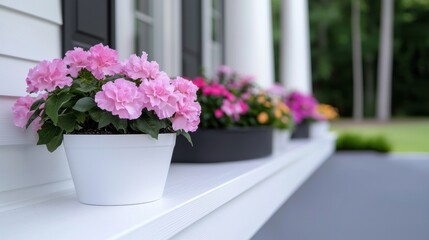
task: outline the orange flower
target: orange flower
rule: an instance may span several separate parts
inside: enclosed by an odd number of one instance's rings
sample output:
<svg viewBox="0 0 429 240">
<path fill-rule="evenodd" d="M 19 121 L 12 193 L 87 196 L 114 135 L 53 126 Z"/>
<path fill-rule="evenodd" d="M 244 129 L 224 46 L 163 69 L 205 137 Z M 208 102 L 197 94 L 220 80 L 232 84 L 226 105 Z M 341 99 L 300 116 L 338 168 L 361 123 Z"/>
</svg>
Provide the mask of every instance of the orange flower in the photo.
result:
<svg viewBox="0 0 429 240">
<path fill-rule="evenodd" d="M 338 116 L 338 112 L 335 108 L 330 105 L 326 104 L 320 104 L 317 106 L 317 110 L 319 114 L 323 116 L 328 120 L 333 120 L 337 118 Z"/>
<path fill-rule="evenodd" d="M 264 103 L 264 106 L 267 108 L 271 108 L 272 106 L 271 102 L 267 101 Z"/>
<path fill-rule="evenodd" d="M 264 124 L 268 122 L 269 117 L 267 112 L 262 112 L 260 113 L 259 113 L 257 117 L 257 121 L 261 124 Z"/>
<path fill-rule="evenodd" d="M 279 119 L 280 118 L 282 117 L 282 112 L 278 107 L 276 110 L 275 108 L 274 115 L 275 117 Z"/>
<path fill-rule="evenodd" d="M 262 104 L 266 102 L 266 100 L 265 96 L 261 95 L 259 95 L 257 99 L 258 102 Z"/>
</svg>

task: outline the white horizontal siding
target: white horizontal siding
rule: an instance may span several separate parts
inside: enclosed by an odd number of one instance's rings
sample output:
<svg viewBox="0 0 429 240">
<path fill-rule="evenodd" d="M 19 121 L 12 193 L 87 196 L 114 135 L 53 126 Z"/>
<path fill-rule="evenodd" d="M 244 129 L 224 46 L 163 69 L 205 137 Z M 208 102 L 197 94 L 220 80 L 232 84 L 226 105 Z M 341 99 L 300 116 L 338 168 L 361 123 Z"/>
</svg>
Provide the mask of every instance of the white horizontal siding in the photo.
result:
<svg viewBox="0 0 429 240">
<path fill-rule="evenodd" d="M 70 175 L 63 149 L 59 148 L 55 153 L 49 153 L 44 146 L 36 146 L 36 137 L 31 128 L 27 131 L 13 126 L 11 107 L 18 97 L 26 94 L 26 88 L 25 79 L 29 69 L 33 67 L 41 60 L 61 57 L 61 29 L 62 23 L 61 0 L 42 0 L 38 1 L 20 0 L 0 0 L 0 112 L 0 192 L 7 191 L 69 179 Z"/>
<path fill-rule="evenodd" d="M 70 175 L 64 151 L 62 146 L 53 153 L 49 153 L 44 146 L 36 146 L 37 135 L 30 129 L 26 130 L 13 126 L 11 107 L 15 101 L 16 97 L 0 97 L 0 126 L 1 130 L 0 139 L 0 192 L 58 181 L 70 178 Z"/>
<path fill-rule="evenodd" d="M 70 179 L 70 175 L 64 151 L 62 147 L 53 153 L 47 151 L 45 146 L 27 145 L 16 145 L 14 146 L 0 146 L 0 192 L 23 188 L 33 186 L 55 182 L 63 180 Z"/>
<path fill-rule="evenodd" d="M 0 7 L 7 8 L 14 11 L 20 12 L 39 18 L 61 25 L 62 24 L 61 9 L 61 2 L 58 0 L 42 0 L 38 1 L 20 0 L 0 0 Z"/>
<path fill-rule="evenodd" d="M 0 67 L 1 65 L 0 74 L 0 85 L 2 86 L 0 89 L 0 95 L 7 96 L 22 96 L 26 94 L 26 84 L 25 80 L 28 73 L 29 69 L 35 66 L 39 61 L 26 60 L 0 54 Z"/>
<path fill-rule="evenodd" d="M 1 37 L 0 54 L 7 55 L 32 60 L 40 61 L 46 59 L 58 58 L 61 54 L 61 25 L 51 23 L 23 14 L 4 8 L 0 8 L 0 29 Z"/>
</svg>

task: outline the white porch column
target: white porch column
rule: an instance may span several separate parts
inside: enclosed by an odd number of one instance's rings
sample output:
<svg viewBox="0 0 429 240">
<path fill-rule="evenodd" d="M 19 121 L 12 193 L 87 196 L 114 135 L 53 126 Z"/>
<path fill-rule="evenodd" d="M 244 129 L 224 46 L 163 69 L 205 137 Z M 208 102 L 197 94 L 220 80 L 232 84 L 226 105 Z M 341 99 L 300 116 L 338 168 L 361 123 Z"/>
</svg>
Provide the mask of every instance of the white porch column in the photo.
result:
<svg viewBox="0 0 429 240">
<path fill-rule="evenodd" d="M 274 81 L 273 47 L 272 36 L 271 9 L 271 0 L 227 0 L 224 7 L 225 21 L 225 60 L 226 64 L 238 72 L 245 75 L 253 75 L 260 86 L 264 87 L 268 87 L 272 85 Z"/>
<path fill-rule="evenodd" d="M 281 26 L 282 24 L 280 68 L 281 80 L 288 91 L 292 91 L 296 90 L 305 93 L 312 93 L 311 76 L 311 64 L 310 49 L 309 30 L 308 7 L 307 0 L 283 0 L 282 3 Z"/>
</svg>

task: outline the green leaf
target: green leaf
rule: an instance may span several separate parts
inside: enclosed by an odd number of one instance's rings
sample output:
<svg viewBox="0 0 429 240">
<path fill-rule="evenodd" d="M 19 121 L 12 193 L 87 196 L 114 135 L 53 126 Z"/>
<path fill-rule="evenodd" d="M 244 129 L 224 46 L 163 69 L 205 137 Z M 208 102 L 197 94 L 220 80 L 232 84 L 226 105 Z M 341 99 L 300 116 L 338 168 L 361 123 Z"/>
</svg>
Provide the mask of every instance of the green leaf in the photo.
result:
<svg viewBox="0 0 429 240">
<path fill-rule="evenodd" d="M 87 115 L 83 113 L 79 112 L 75 112 L 74 114 L 77 122 L 80 123 L 84 123 L 86 119 L 86 117 Z"/>
<path fill-rule="evenodd" d="M 67 114 L 65 115 L 60 115 L 58 121 L 58 126 L 63 129 L 67 132 L 71 132 L 75 129 L 76 121 L 76 117 L 72 114 Z"/>
<path fill-rule="evenodd" d="M 102 110 L 98 108 L 94 108 L 93 110 L 92 108 L 90 112 L 89 110 L 89 114 L 92 119 L 96 122 L 99 122 L 102 114 L 103 112 Z"/>
<path fill-rule="evenodd" d="M 62 135 L 63 132 L 62 129 L 50 123 L 45 123 L 42 127 L 38 132 L 39 139 L 38 140 L 37 145 L 47 144 L 51 142 L 53 139 L 59 135 Z"/>
<path fill-rule="evenodd" d="M 84 97 L 80 99 L 79 99 L 74 106 L 73 109 L 78 111 L 81 112 L 85 112 L 91 109 L 96 106 L 96 104 L 93 98 L 89 97 Z"/>
<path fill-rule="evenodd" d="M 92 92 L 93 91 L 97 89 L 97 87 L 96 86 L 92 86 L 87 84 L 84 84 L 80 86 L 75 89 L 84 93 Z"/>
<path fill-rule="evenodd" d="M 177 135 L 183 135 L 188 141 L 191 145 L 192 147 L 193 145 L 193 143 L 191 137 L 189 133 L 182 130 L 178 132 Z"/>
<path fill-rule="evenodd" d="M 42 110 L 43 109 L 37 109 L 30 117 L 28 121 L 27 120 L 26 128 L 28 128 L 31 123 L 39 116 Z"/>
<path fill-rule="evenodd" d="M 51 118 L 52 122 L 56 125 L 58 121 L 58 113 L 61 107 L 73 97 L 74 95 L 67 93 L 57 95 L 53 95 L 48 98 L 46 102 L 45 109 L 46 114 Z"/>
<path fill-rule="evenodd" d="M 37 100 L 31 105 L 30 110 L 33 111 L 37 109 L 39 109 L 40 105 L 44 103 L 45 101 L 45 99 L 41 98 L 42 99 Z"/>
<path fill-rule="evenodd" d="M 48 151 L 51 152 L 55 151 L 61 144 L 63 140 L 63 134 L 62 132 L 59 134 L 54 136 L 49 143 L 46 144 Z"/>
<path fill-rule="evenodd" d="M 108 112 L 101 112 L 100 117 L 98 123 L 98 128 L 102 128 L 105 127 L 110 124 L 114 121 L 115 121 L 115 116 Z"/>
<path fill-rule="evenodd" d="M 118 130 L 123 130 L 124 134 L 125 133 L 127 132 L 128 124 L 128 120 L 126 119 L 120 119 L 119 117 L 115 116 L 114 122 L 113 120 L 112 123 L 117 130 L 120 131 Z"/>
<path fill-rule="evenodd" d="M 146 133 L 153 137 L 153 138 L 158 139 L 159 130 L 165 128 L 166 124 L 162 121 L 159 120 L 153 113 L 147 112 L 143 112 L 142 116 L 138 119 L 133 122 L 135 128 L 144 133 Z"/>
</svg>

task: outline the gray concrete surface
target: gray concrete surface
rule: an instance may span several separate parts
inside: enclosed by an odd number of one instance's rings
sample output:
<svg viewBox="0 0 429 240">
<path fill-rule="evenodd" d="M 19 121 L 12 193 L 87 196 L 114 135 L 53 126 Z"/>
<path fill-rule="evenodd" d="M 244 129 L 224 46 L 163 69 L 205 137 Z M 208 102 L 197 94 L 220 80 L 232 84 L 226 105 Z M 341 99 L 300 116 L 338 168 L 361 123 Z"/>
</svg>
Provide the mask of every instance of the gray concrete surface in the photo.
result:
<svg viewBox="0 0 429 240">
<path fill-rule="evenodd" d="M 303 185 L 254 236 L 253 240 L 381 240 L 429 240 L 429 155 L 416 154 L 381 155 L 373 153 L 337 153 L 332 157 L 311 177 Z"/>
</svg>

